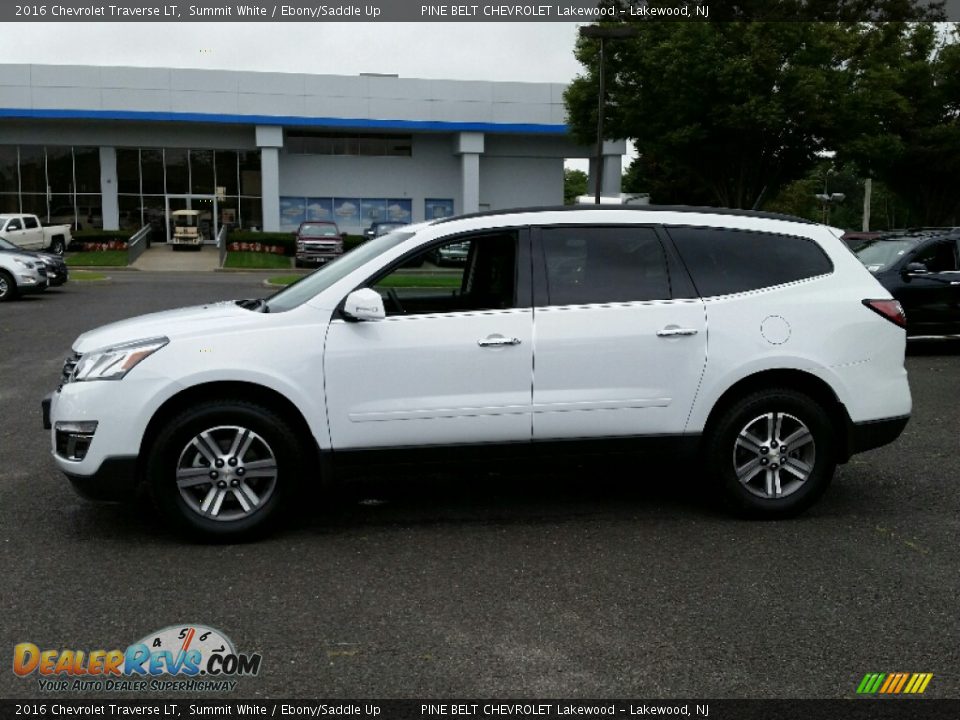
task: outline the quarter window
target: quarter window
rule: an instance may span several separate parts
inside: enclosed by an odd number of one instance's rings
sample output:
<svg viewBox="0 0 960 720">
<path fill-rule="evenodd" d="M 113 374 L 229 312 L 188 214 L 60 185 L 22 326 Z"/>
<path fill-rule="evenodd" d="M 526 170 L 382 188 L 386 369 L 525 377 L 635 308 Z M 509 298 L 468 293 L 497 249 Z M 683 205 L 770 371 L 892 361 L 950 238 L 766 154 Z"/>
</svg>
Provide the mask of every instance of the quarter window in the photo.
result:
<svg viewBox="0 0 960 720">
<path fill-rule="evenodd" d="M 830 273 L 833 268 L 831 261 L 817 244 L 810 239 L 778 234 L 714 228 L 674 227 L 669 231 L 701 297 L 717 296 L 767 288 Z"/>
<path fill-rule="evenodd" d="M 546 272 L 548 305 L 576 305 L 670 299 L 669 277 L 662 246 L 655 232 L 651 228 L 578 226 L 574 227 L 544 228 L 541 232 L 541 243 Z"/>
</svg>

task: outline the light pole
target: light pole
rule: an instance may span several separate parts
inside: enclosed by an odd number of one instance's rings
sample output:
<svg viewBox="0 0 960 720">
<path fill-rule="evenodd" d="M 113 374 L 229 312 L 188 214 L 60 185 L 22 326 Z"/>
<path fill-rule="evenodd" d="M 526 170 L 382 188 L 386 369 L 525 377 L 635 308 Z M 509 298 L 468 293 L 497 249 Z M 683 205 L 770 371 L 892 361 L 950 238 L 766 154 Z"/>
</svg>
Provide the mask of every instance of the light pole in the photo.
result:
<svg viewBox="0 0 960 720">
<path fill-rule="evenodd" d="M 595 196 L 595 204 L 599 205 L 601 196 L 603 171 L 603 145 L 605 98 L 605 69 L 604 40 L 609 39 L 622 39 L 634 37 L 638 34 L 639 28 L 634 25 L 603 26 L 599 25 L 587 25 L 579 28 L 580 36 L 586 38 L 594 38 L 599 40 L 599 81 L 596 159 Z"/>
</svg>

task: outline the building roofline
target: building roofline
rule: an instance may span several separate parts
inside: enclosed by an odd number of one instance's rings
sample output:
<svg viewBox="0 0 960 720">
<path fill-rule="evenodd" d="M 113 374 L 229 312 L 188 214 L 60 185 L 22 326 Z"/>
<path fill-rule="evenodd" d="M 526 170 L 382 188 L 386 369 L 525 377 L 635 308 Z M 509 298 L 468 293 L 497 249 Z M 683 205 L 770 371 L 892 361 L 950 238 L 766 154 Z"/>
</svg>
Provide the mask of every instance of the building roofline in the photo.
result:
<svg viewBox="0 0 960 720">
<path fill-rule="evenodd" d="M 455 121 L 420 121 L 384 119 L 286 116 L 147 111 L 98 110 L 88 109 L 44 109 L 0 108 L 0 118 L 15 119 L 61 119 L 146 121 L 278 126 L 378 130 L 393 130 L 439 132 L 481 132 L 497 134 L 567 135 L 568 129 L 565 124 L 509 123 Z"/>
</svg>

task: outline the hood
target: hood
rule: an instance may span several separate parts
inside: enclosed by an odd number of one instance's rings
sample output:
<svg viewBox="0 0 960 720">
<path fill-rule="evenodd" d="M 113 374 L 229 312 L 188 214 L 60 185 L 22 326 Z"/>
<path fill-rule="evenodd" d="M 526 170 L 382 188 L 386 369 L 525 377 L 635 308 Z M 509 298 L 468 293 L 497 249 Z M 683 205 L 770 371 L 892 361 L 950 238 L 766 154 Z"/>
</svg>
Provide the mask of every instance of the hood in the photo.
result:
<svg viewBox="0 0 960 720">
<path fill-rule="evenodd" d="M 214 303 L 143 315 L 103 326 L 87 332 L 78 337 L 73 346 L 74 351 L 82 354 L 95 350 L 135 341 L 163 336 L 173 341 L 179 338 L 201 335 L 212 335 L 250 325 L 262 324 L 268 316 L 263 313 L 249 310 L 239 306 L 234 300 Z"/>
</svg>

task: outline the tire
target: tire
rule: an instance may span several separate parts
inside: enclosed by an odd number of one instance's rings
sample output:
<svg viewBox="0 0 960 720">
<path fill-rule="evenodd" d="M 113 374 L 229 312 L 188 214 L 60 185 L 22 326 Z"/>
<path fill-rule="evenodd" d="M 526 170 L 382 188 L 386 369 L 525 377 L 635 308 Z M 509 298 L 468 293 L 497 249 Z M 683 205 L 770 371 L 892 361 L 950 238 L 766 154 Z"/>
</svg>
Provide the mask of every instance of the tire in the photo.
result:
<svg viewBox="0 0 960 720">
<path fill-rule="evenodd" d="M 822 406 L 806 395 L 786 388 L 775 388 L 754 393 L 736 402 L 722 414 L 707 437 L 706 458 L 708 471 L 717 483 L 726 504 L 739 515 L 753 518 L 772 519 L 795 516 L 810 507 L 828 488 L 836 466 L 836 433 L 830 418 Z M 786 454 L 782 455 L 784 440 L 788 441 Z"/>
<path fill-rule="evenodd" d="M 54 254 L 61 256 L 63 256 L 65 251 L 65 244 L 63 236 L 55 236 L 52 240 L 50 246 L 49 251 Z"/>
<path fill-rule="evenodd" d="M 161 431 L 148 452 L 147 477 L 152 498 L 159 511 L 180 530 L 200 539 L 219 541 L 241 540 L 260 536 L 273 529 L 289 506 L 298 489 L 301 458 L 305 456 L 295 432 L 286 420 L 268 408 L 240 400 L 215 400 L 200 403 L 171 419 Z M 233 457 L 230 451 L 239 445 L 242 451 Z"/>
<path fill-rule="evenodd" d="M 4 270 L 0 270 L 0 302 L 12 300 L 18 296 L 18 290 L 14 277 Z"/>
</svg>

